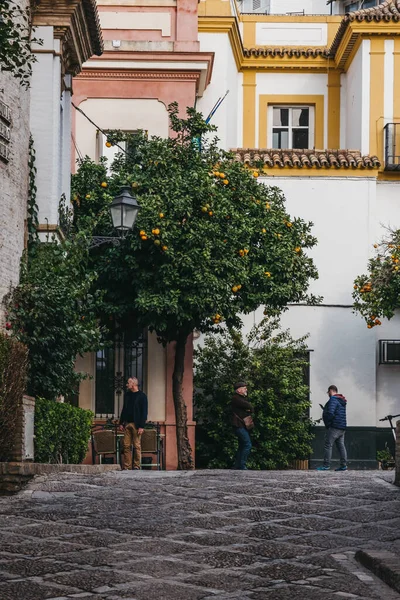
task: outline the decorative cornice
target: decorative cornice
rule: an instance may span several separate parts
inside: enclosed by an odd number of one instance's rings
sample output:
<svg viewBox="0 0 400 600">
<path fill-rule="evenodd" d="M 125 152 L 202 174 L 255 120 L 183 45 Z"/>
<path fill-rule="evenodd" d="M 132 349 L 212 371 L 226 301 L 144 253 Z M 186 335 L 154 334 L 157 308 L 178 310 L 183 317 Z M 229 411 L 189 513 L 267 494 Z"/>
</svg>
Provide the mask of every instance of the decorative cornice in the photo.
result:
<svg viewBox="0 0 400 600">
<path fill-rule="evenodd" d="M 282 58 L 286 57 L 293 58 L 317 58 L 321 57 L 328 58 L 330 57 L 330 52 L 328 48 L 319 47 L 311 48 L 302 47 L 296 48 L 288 47 L 290 48 L 280 47 L 258 47 L 256 48 L 244 49 L 244 57 L 275 57 Z"/>
<path fill-rule="evenodd" d="M 200 79 L 200 72 L 188 71 L 149 71 L 135 70 L 101 69 L 92 70 L 85 68 L 78 77 L 78 79 L 114 79 L 137 80 L 171 80 L 192 81 L 196 81 Z"/>
<path fill-rule="evenodd" d="M 101 55 L 103 51 L 103 43 L 98 13 L 95 0 L 49 0 L 38 0 L 33 11 L 33 26 L 53 26 L 55 37 L 60 40 L 63 63 L 63 73 L 77 75 L 86 61 L 94 54 Z"/>
</svg>

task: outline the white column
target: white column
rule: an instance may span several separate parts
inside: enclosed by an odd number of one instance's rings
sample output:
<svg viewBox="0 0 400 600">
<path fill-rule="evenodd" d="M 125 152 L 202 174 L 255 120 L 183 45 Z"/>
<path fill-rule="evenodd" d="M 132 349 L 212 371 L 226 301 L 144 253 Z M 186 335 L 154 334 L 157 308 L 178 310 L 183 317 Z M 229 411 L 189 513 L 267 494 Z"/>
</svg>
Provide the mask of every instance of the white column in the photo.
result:
<svg viewBox="0 0 400 600">
<path fill-rule="evenodd" d="M 60 98 L 61 94 L 61 65 L 59 40 L 55 40 L 53 36 L 53 26 L 37 27 L 35 35 L 43 41 L 43 46 L 34 48 L 37 60 L 33 67 L 33 72 L 31 92 L 31 132 L 34 140 L 36 155 L 37 179 L 37 202 L 39 209 L 39 223 L 53 225 L 58 224 L 58 210 L 61 186 L 60 159 L 60 140 L 61 118 Z"/>
<path fill-rule="evenodd" d="M 361 150 L 362 154 L 369 154 L 370 138 L 370 40 L 364 40 L 362 43 L 362 83 L 361 106 Z"/>
</svg>

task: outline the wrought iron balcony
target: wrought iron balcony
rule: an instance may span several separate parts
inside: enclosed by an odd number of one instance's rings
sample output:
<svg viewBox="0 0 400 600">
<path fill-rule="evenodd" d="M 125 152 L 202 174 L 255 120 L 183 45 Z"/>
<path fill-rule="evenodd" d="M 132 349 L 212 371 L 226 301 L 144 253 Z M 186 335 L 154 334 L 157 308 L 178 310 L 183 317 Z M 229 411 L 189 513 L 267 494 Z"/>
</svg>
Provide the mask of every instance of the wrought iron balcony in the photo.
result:
<svg viewBox="0 0 400 600">
<path fill-rule="evenodd" d="M 389 123 L 384 127 L 385 135 L 385 171 L 400 171 L 400 123 Z"/>
</svg>

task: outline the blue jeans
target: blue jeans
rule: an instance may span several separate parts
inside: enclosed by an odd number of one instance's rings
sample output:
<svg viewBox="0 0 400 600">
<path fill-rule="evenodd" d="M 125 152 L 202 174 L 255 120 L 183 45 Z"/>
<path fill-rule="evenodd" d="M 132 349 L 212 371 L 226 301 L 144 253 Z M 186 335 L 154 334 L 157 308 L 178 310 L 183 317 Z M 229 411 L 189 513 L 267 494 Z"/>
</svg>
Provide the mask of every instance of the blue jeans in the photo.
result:
<svg viewBox="0 0 400 600">
<path fill-rule="evenodd" d="M 346 449 L 344 444 L 345 430 L 343 429 L 330 428 L 326 430 L 325 436 L 324 457 L 324 466 L 329 467 L 331 460 L 333 444 L 335 443 L 339 453 L 340 459 L 340 466 L 347 466 L 347 454 Z"/>
<path fill-rule="evenodd" d="M 234 469 L 243 470 L 247 469 L 246 463 L 252 447 L 251 439 L 248 431 L 243 427 L 239 428 L 234 428 L 235 433 L 238 438 L 239 445 L 235 461 Z"/>
</svg>

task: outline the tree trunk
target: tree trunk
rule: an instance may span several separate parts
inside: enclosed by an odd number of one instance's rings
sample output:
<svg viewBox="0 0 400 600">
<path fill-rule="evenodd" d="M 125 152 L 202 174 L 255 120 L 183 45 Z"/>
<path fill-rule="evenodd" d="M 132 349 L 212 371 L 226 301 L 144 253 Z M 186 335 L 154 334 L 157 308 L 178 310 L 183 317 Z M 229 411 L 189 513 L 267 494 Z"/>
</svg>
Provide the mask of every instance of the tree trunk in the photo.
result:
<svg viewBox="0 0 400 600">
<path fill-rule="evenodd" d="M 177 337 L 175 352 L 174 370 L 172 379 L 173 389 L 173 396 L 175 412 L 177 444 L 178 464 L 178 470 L 188 470 L 194 468 L 192 452 L 188 436 L 187 421 L 187 408 L 183 396 L 182 389 L 184 370 L 185 353 L 188 336 L 182 334 Z"/>
</svg>

